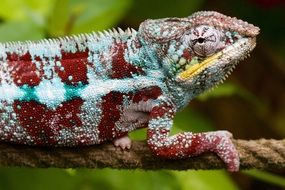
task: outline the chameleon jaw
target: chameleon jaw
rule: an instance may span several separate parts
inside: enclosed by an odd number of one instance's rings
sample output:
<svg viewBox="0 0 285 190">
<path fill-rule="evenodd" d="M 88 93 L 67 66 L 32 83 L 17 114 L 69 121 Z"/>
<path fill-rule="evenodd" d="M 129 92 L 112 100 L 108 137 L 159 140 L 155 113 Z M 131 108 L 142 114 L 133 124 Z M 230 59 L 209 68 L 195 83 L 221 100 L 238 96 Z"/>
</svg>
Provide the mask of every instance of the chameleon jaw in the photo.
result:
<svg viewBox="0 0 285 190">
<path fill-rule="evenodd" d="M 208 67 L 212 64 L 220 57 L 221 57 L 222 53 L 220 52 L 217 53 L 211 56 L 202 62 L 198 64 L 196 64 L 191 67 L 190 67 L 184 71 L 179 74 L 177 78 L 178 78 L 178 80 L 184 81 L 194 76 L 199 73 L 203 70 Z"/>
<path fill-rule="evenodd" d="M 204 60 L 200 63 L 194 65 L 188 68 L 184 71 L 178 74 L 176 78 L 176 80 L 181 82 L 189 80 L 200 73 L 205 69 L 208 68 L 213 65 L 218 64 L 220 64 L 217 62 L 220 62 L 226 64 L 233 64 L 233 66 L 237 64 L 237 62 L 249 56 L 249 54 L 254 48 L 256 44 L 255 37 L 251 38 L 246 38 L 238 40 L 236 43 L 227 47 Z"/>
</svg>

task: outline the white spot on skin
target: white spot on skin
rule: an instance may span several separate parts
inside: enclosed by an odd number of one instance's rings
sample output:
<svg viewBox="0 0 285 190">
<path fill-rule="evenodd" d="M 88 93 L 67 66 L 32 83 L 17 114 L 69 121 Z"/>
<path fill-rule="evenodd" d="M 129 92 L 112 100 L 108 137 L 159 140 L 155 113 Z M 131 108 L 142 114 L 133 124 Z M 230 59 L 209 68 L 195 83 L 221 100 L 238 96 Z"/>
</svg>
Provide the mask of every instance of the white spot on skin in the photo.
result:
<svg viewBox="0 0 285 190">
<path fill-rule="evenodd" d="M 177 62 L 179 58 L 178 55 L 174 54 L 172 57 L 173 61 L 176 62 Z"/>
<path fill-rule="evenodd" d="M 22 98 L 25 94 L 26 93 L 14 84 L 10 84 L 4 83 L 0 86 L 0 100 L 4 100 L 8 102 L 12 102 L 16 99 L 19 99 Z"/>
<path fill-rule="evenodd" d="M 93 129 L 91 130 L 93 131 L 98 130 L 97 126 L 98 126 L 101 120 L 102 116 L 102 109 L 100 109 L 102 106 L 101 101 L 97 101 L 93 99 L 89 99 L 85 101 L 81 107 L 80 115 L 79 113 L 78 115 L 83 123 L 81 124 L 87 128 Z"/>
<path fill-rule="evenodd" d="M 66 38 L 67 39 L 62 39 L 62 44 L 61 42 L 62 46 L 61 44 L 62 47 L 61 47 L 63 51 L 71 53 L 75 53 L 77 51 L 76 44 L 77 44 L 75 40 L 73 40 Z"/>
<path fill-rule="evenodd" d="M 107 94 L 112 91 L 124 92 L 128 92 L 133 90 L 136 89 L 140 89 L 151 86 L 157 86 L 161 87 L 163 85 L 161 84 L 160 84 L 156 81 L 148 77 L 142 76 L 135 77 L 122 80 L 121 79 L 105 80 L 99 80 L 90 75 L 88 75 L 89 81 L 89 85 L 80 92 L 81 99 L 82 98 L 86 100 L 93 97 L 93 98 L 96 96 L 100 97 Z"/>
<path fill-rule="evenodd" d="M 64 85 L 59 78 L 55 78 L 51 80 L 44 80 L 36 87 L 35 88 L 35 94 L 36 94 L 38 98 L 40 103 L 42 103 L 46 105 L 50 108 L 55 108 L 61 104 L 65 99 L 65 92 Z"/>
<path fill-rule="evenodd" d="M 56 61 L 56 66 L 60 67 L 61 66 L 61 62 L 60 61 Z"/>
<path fill-rule="evenodd" d="M 34 43 L 28 46 L 28 50 L 32 58 L 39 57 L 43 59 L 44 57 L 49 58 L 61 57 L 61 49 L 58 43 L 55 43 L 47 41 L 48 42 L 38 43 Z"/>
</svg>

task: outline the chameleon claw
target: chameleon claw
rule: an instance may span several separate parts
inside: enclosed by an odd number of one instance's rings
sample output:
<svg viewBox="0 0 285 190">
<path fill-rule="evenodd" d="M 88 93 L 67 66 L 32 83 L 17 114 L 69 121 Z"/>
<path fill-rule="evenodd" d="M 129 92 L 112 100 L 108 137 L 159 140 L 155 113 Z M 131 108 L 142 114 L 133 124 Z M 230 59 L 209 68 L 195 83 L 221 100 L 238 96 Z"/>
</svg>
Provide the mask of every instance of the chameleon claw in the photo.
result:
<svg viewBox="0 0 285 190">
<path fill-rule="evenodd" d="M 113 142 L 116 147 L 119 147 L 123 150 L 129 149 L 131 148 L 131 144 L 132 144 L 131 140 L 127 135 L 125 136 L 124 136 L 114 140 L 114 142 Z"/>
</svg>

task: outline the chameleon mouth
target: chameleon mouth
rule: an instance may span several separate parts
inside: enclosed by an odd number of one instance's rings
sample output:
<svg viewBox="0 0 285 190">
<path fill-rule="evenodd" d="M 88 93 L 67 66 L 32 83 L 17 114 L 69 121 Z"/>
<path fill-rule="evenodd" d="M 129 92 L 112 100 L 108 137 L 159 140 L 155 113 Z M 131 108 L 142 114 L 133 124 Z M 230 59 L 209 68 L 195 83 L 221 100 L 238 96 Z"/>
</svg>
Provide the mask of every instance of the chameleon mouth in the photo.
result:
<svg viewBox="0 0 285 190">
<path fill-rule="evenodd" d="M 201 62 L 191 66 L 191 67 L 186 68 L 185 70 L 178 74 L 177 79 L 179 81 L 185 81 L 190 79 L 202 72 L 204 69 L 208 68 L 217 64 L 232 64 L 234 68 L 236 64 L 240 61 L 245 59 L 254 48 L 256 44 L 255 36 L 251 38 L 246 38 L 240 39 L 236 42 L 211 56 L 207 58 Z"/>
</svg>

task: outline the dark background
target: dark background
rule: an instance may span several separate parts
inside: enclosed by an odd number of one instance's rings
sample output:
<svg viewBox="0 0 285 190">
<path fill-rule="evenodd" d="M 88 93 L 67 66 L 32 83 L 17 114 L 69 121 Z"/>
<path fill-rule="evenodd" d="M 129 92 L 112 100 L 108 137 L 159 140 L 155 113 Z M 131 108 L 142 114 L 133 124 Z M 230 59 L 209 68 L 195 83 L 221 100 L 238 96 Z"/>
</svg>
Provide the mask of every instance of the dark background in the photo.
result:
<svg viewBox="0 0 285 190">
<path fill-rule="evenodd" d="M 106 29 L 119 26 L 124 29 L 131 27 L 137 29 L 140 23 L 147 18 L 180 17 L 188 16 L 198 10 L 214 10 L 230 16 L 235 16 L 261 27 L 261 32 L 257 40 L 257 46 L 249 58 L 241 62 L 228 80 L 213 91 L 203 94 L 192 102 L 184 111 L 178 114 L 175 120 L 174 133 L 182 130 L 187 131 L 206 131 L 220 129 L 225 129 L 231 131 L 235 138 L 248 139 L 268 138 L 283 139 L 285 134 L 285 0 L 223 0 L 104 0 L 0 0 L 0 41 L 35 40 Z M 182 172 L 170 171 L 148 172 L 138 170 L 134 171 L 103 169 L 105 170 L 81 170 L 5 168 L 0 168 L 0 189 L 80 189 L 84 190 L 99 189 L 186 189 L 201 189 L 206 190 L 219 189 L 257 189 L 264 190 L 285 188 L 285 180 L 282 176 L 285 172 L 276 173 L 253 170 L 230 174 L 224 171 L 192 171 Z M 133 139 L 145 139 L 145 131 L 141 130 L 132 134 Z"/>
</svg>

